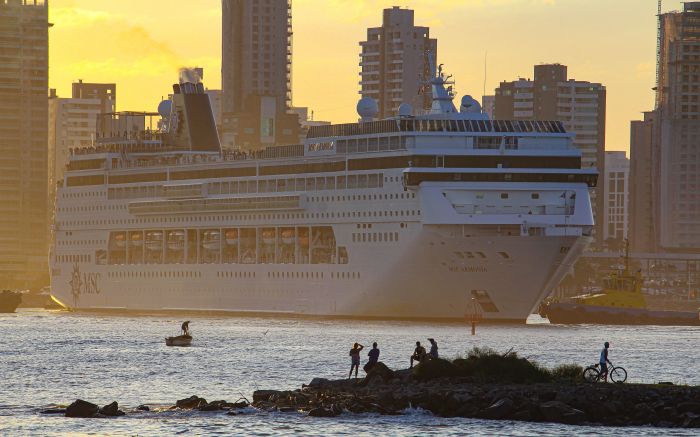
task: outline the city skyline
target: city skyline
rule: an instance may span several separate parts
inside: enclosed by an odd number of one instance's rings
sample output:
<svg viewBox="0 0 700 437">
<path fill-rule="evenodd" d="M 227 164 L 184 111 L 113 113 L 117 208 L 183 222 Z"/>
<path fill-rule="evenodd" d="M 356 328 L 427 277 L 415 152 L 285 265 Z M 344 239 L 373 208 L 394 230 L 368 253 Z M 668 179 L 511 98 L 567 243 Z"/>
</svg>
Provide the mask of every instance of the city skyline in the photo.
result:
<svg viewBox="0 0 700 437">
<path fill-rule="evenodd" d="M 608 89 L 607 150 L 629 150 L 629 121 L 640 117 L 641 112 L 653 106 L 654 96 L 656 25 L 656 2 L 623 0 L 611 5 L 599 0 L 590 1 L 584 6 L 561 0 L 516 0 L 446 1 L 435 4 L 422 0 L 416 0 L 400 5 L 415 9 L 417 21 L 431 28 L 431 35 L 438 39 L 441 47 L 439 60 L 456 77 L 458 95 L 470 94 L 478 98 L 482 96 L 484 77 L 484 54 L 488 51 L 486 94 L 492 94 L 500 81 L 512 79 L 538 63 L 557 62 L 569 65 L 571 77 L 583 77 L 603 83 Z M 122 90 L 118 110 L 152 110 L 168 92 L 170 83 L 176 80 L 178 67 L 196 65 L 204 68 L 206 86 L 211 89 L 221 88 L 221 3 L 217 0 L 199 0 L 188 9 L 167 7 L 168 2 L 158 0 L 142 4 L 129 0 L 116 3 L 99 0 L 53 0 L 49 18 L 55 25 L 51 31 L 50 86 L 58 89 L 58 95 L 68 95 L 71 83 L 80 79 L 92 82 L 116 82 Z M 366 28 L 380 26 L 382 9 L 395 5 L 390 1 L 328 1 L 295 0 L 293 4 L 294 24 L 294 50 L 293 89 L 295 106 L 310 106 L 317 118 L 346 123 L 356 119 L 355 104 L 359 97 L 359 43 L 366 35 Z M 465 19 L 470 19 L 474 45 L 464 44 Z M 667 2 L 663 10 L 680 9 L 680 1 Z M 165 11 L 169 12 L 166 20 L 153 19 Z M 501 34 L 496 38 L 487 33 L 498 28 Z"/>
</svg>

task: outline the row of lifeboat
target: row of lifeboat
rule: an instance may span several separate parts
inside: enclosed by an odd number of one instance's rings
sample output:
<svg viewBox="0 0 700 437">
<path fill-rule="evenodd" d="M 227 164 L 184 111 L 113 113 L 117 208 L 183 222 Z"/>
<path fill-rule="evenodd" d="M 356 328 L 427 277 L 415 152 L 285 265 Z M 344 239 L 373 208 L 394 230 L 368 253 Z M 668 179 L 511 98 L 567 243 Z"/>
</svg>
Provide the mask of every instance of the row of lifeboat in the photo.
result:
<svg viewBox="0 0 700 437">
<path fill-rule="evenodd" d="M 167 231 L 167 246 L 169 250 L 177 251 L 184 250 L 185 232 L 181 230 Z M 202 247 L 208 250 L 218 250 L 221 238 L 221 233 L 217 230 L 210 230 L 204 232 L 202 236 Z M 155 251 L 161 250 L 163 246 L 163 231 L 149 231 L 145 233 L 145 245 L 148 250 Z M 280 239 L 283 245 L 293 245 L 296 241 L 295 229 L 285 229 L 280 232 Z M 128 239 L 132 247 L 140 247 L 144 245 L 144 237 L 142 232 L 134 232 L 129 234 Z M 225 241 L 227 245 L 236 245 L 239 241 L 239 232 L 235 229 L 231 229 L 224 232 Z M 263 230 L 261 237 L 262 243 L 268 245 L 273 245 L 275 242 L 276 234 L 275 230 Z M 127 237 L 127 233 L 117 233 L 114 237 L 114 243 L 116 248 L 124 248 L 126 245 Z M 308 233 L 300 229 L 299 236 L 299 242 L 301 246 L 307 247 L 309 243 Z M 246 235 L 242 237 L 246 240 Z"/>
</svg>

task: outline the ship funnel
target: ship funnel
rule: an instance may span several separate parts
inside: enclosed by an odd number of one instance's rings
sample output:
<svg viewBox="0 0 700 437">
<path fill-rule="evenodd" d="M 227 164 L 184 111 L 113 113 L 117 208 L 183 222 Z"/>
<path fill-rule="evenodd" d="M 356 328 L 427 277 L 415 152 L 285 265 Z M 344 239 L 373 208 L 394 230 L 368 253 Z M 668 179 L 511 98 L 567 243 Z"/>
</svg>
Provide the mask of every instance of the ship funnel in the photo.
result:
<svg viewBox="0 0 700 437">
<path fill-rule="evenodd" d="M 220 152 L 221 148 L 210 100 L 201 81 L 201 69 L 192 69 L 182 68 L 179 73 L 180 83 L 173 85 L 172 107 L 169 119 L 169 132 L 171 140 L 177 147 L 192 151 L 211 152 Z"/>
</svg>

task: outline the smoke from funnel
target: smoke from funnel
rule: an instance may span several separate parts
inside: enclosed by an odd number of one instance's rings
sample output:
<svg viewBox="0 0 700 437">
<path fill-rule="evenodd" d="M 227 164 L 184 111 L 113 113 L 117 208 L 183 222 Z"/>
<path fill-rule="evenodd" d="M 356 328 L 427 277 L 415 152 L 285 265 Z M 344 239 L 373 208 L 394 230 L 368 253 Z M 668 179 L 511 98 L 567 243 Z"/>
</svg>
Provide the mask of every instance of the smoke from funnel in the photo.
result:
<svg viewBox="0 0 700 437">
<path fill-rule="evenodd" d="M 197 84 L 202 81 L 203 72 L 203 68 L 181 68 L 179 71 L 180 83 L 188 83 Z"/>
</svg>

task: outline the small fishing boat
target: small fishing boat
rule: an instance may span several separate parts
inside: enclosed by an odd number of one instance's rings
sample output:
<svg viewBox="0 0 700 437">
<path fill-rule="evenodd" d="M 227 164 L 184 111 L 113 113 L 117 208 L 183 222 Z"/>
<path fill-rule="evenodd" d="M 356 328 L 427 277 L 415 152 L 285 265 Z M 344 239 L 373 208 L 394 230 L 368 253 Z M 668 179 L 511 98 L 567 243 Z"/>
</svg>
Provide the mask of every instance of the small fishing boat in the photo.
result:
<svg viewBox="0 0 700 437">
<path fill-rule="evenodd" d="M 192 335 L 179 335 L 181 336 L 169 337 L 165 338 L 166 346 L 174 346 L 183 347 L 190 346 L 192 342 Z"/>
</svg>

